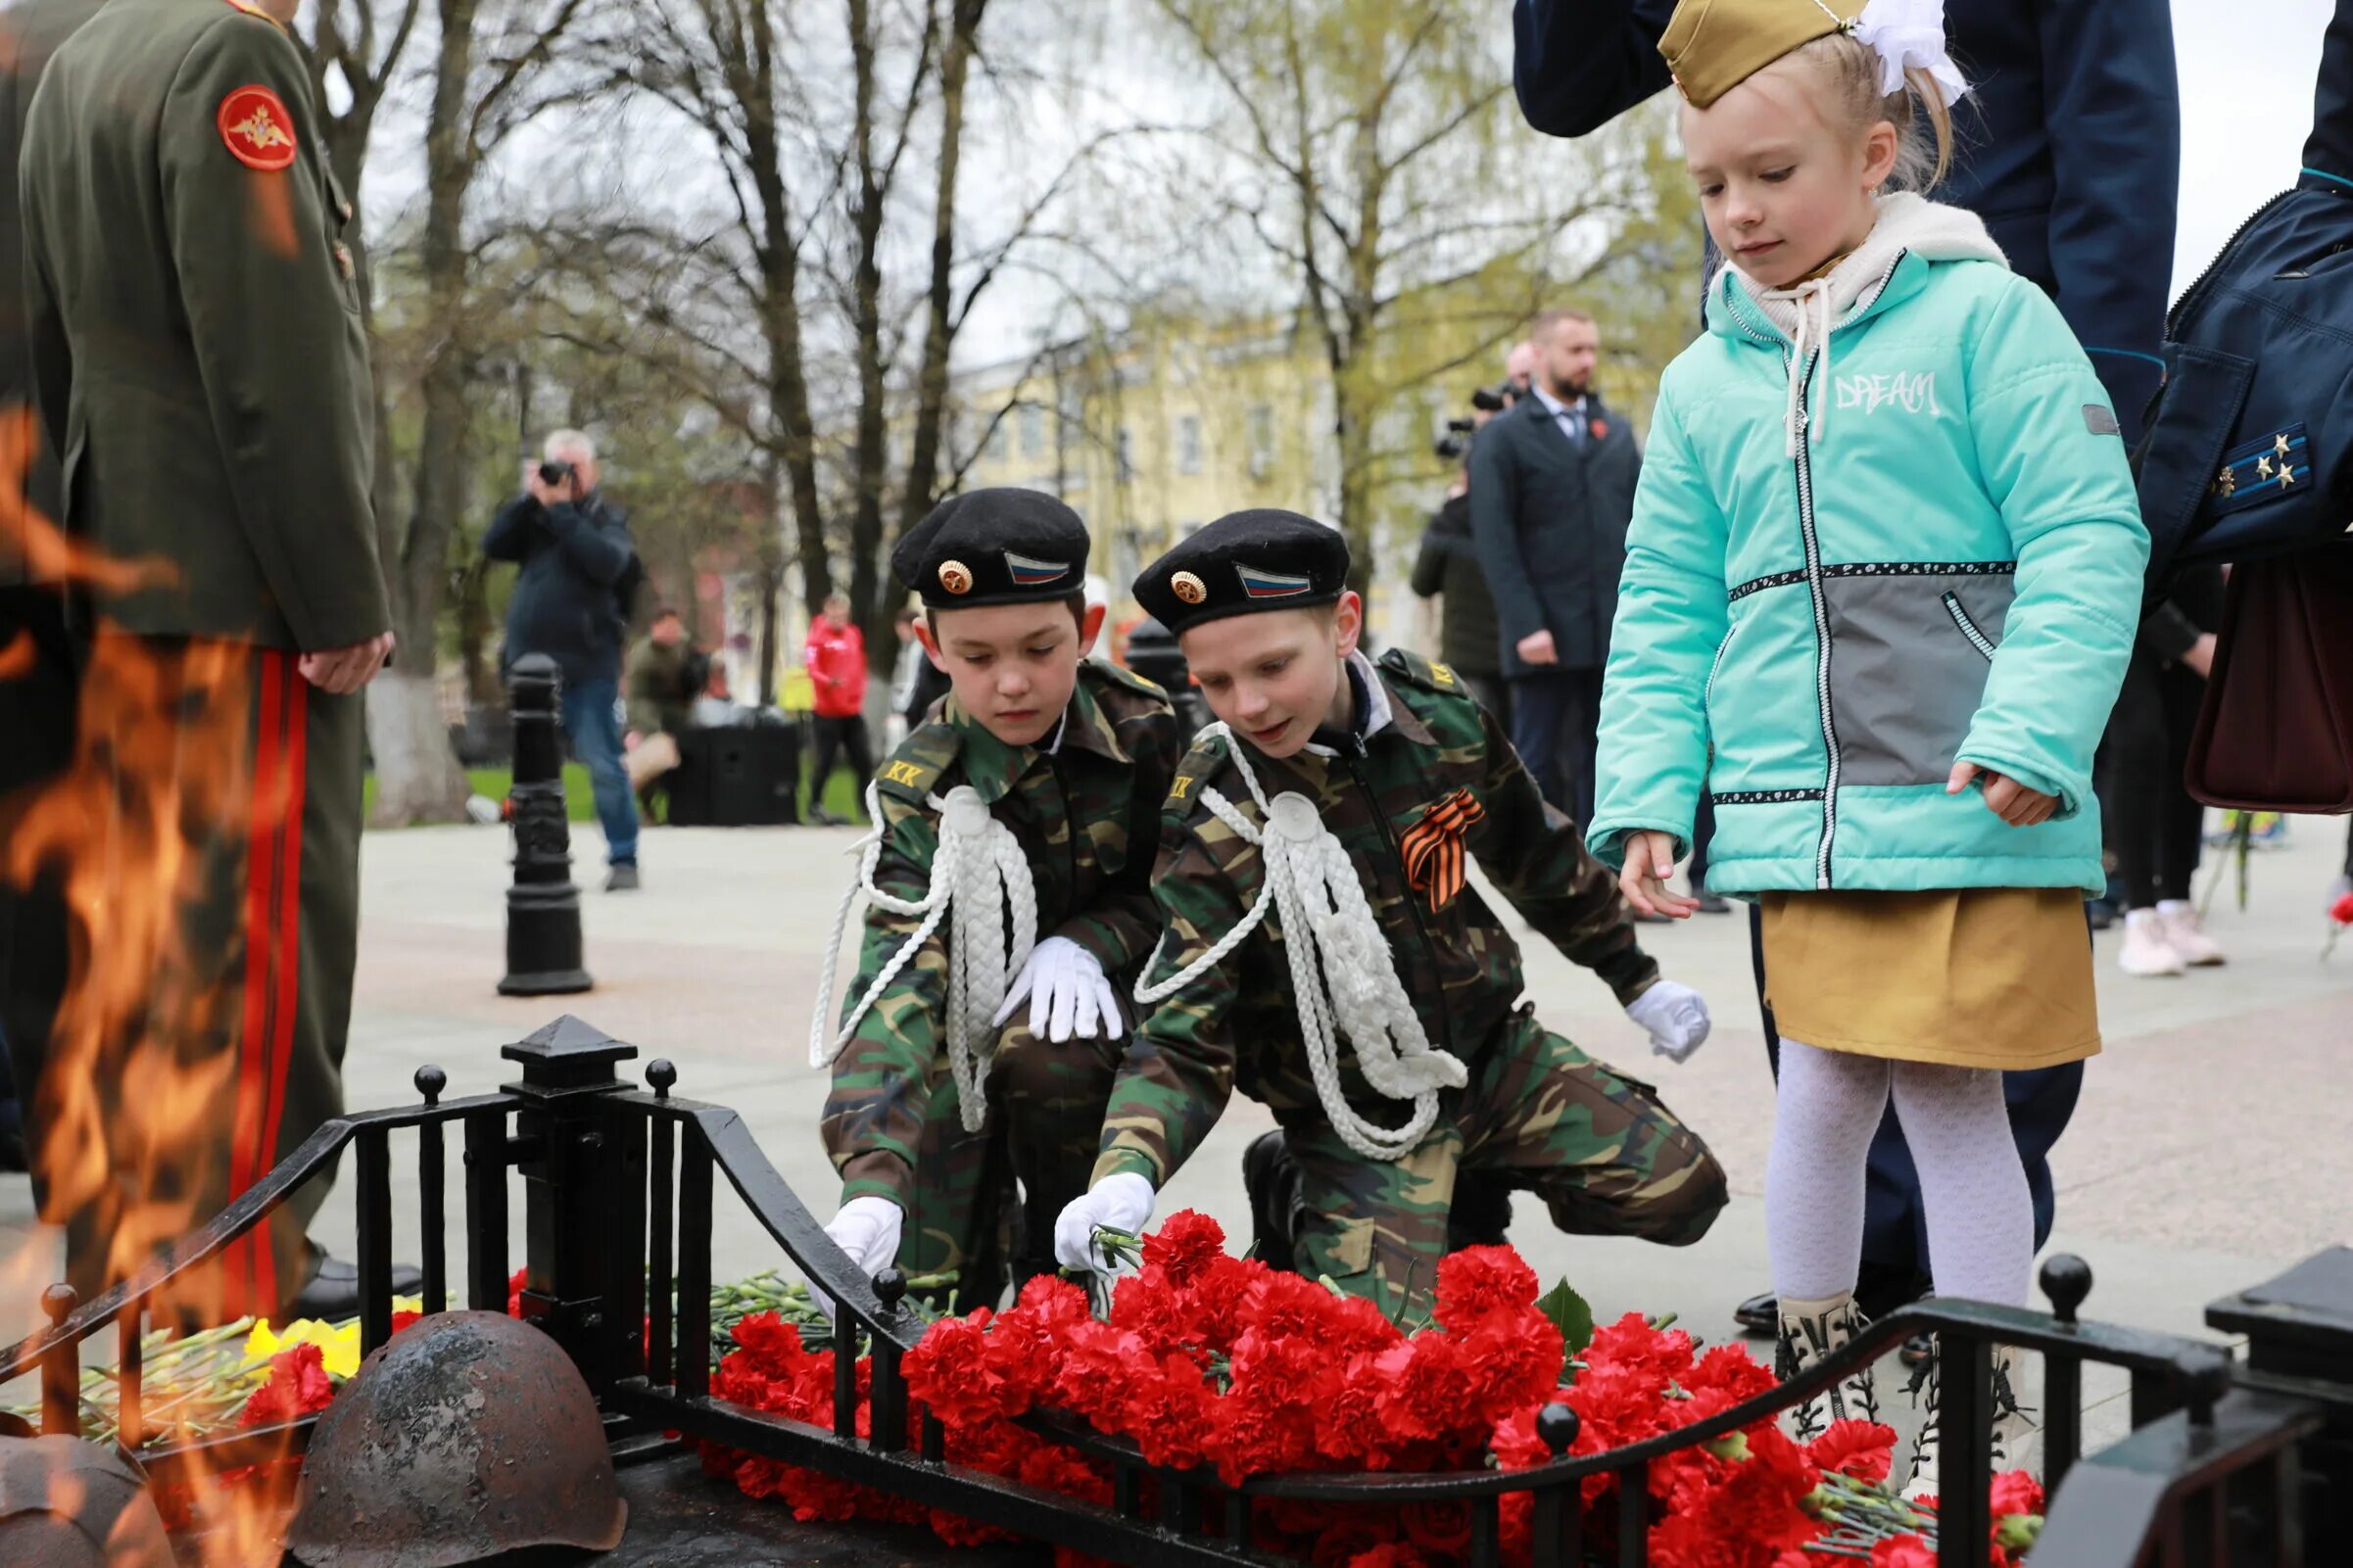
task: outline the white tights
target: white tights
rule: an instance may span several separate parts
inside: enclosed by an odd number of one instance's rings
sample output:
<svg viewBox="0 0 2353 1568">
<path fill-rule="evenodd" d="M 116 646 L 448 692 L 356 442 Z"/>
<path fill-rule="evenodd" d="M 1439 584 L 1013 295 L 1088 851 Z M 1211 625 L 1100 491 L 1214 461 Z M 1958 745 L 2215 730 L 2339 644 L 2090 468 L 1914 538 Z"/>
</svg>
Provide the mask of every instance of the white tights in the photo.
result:
<svg viewBox="0 0 2353 1568">
<path fill-rule="evenodd" d="M 2031 1197 L 2009 1125 L 1999 1071 L 1896 1061 L 1821 1049 L 1784 1038 L 1781 1045 L 1776 1117 L 1766 1177 L 1766 1225 L 1774 1286 L 1783 1301 L 1821 1301 L 1852 1291 L 1857 1279 L 1865 1215 L 1866 1155 L 1892 1092 L 1925 1199 L 1932 1276 L 1941 1295 L 2018 1306 L 2027 1304 L 2034 1250 Z"/>
</svg>

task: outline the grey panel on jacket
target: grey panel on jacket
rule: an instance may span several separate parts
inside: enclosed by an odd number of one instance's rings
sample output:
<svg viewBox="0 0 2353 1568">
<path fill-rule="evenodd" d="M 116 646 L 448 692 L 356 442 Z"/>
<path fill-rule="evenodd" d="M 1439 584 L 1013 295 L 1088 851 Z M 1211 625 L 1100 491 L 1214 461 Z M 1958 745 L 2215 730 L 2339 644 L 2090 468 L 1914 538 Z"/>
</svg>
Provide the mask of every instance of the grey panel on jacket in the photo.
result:
<svg viewBox="0 0 2353 1568">
<path fill-rule="evenodd" d="M 1998 647 L 2015 589 L 2009 576 L 1937 575 L 1828 577 L 1823 584 L 1832 641 L 1828 677 L 1842 785 L 1904 785 L 1945 783 L 1982 699 L 1993 648 Z"/>
</svg>

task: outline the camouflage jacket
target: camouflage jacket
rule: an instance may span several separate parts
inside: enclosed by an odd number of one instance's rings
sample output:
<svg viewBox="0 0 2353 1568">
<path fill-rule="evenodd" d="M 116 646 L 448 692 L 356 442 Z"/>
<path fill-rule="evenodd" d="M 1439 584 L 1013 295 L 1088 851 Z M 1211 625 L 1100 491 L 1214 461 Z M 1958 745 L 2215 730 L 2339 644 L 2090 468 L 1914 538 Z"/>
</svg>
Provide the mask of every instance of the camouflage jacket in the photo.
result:
<svg viewBox="0 0 2353 1568">
<path fill-rule="evenodd" d="M 1657 964 L 1641 950 L 1612 875 L 1589 855 L 1572 822 L 1548 805 L 1499 727 L 1444 667 L 1393 649 L 1377 663 L 1390 707 L 1390 721 L 1338 756 L 1309 750 L 1278 762 L 1252 751 L 1249 759 L 1270 800 L 1290 789 L 1307 794 L 1353 860 L 1431 1044 L 1474 1065 L 1518 1002 L 1523 984 L 1519 949 L 1478 892 L 1465 882 L 1436 909 L 1410 887 L 1401 845 L 1435 804 L 1467 789 L 1481 814 L 1463 831 L 1463 846 L 1538 930 L 1630 1003 L 1657 979 Z M 1129 1169 L 1162 1186 L 1218 1119 L 1235 1083 L 1281 1115 L 1322 1115 L 1304 1053 L 1278 917 L 1271 910 L 1264 924 L 1218 967 L 1157 1005 L 1136 1030 L 1110 1097 L 1095 1178 Z M 1231 738 L 1207 736 L 1182 759 L 1165 811 L 1156 889 L 1167 938 L 1149 978 L 1159 980 L 1195 961 L 1241 921 L 1263 888 L 1260 853 L 1199 802 L 1212 785 L 1248 820 L 1261 816 L 1230 756 Z M 1375 1094 L 1344 1052 L 1340 1075 L 1350 1103 L 1385 1126 L 1403 1122 L 1406 1107 Z"/>
<path fill-rule="evenodd" d="M 922 897 L 937 846 L 937 813 L 929 801 L 961 784 L 972 785 L 1022 844 L 1035 884 L 1039 936 L 1063 935 L 1090 951 L 1123 988 L 1150 951 L 1161 925 L 1150 883 L 1157 808 L 1168 792 L 1181 743 L 1171 705 L 1160 689 L 1112 665 L 1082 661 L 1058 749 L 1008 746 L 967 716 L 950 695 L 895 750 L 877 776 L 883 844 L 874 885 L 902 900 Z M 844 1180 L 843 1199 L 870 1194 L 906 1202 L 932 1084 L 945 1076 L 945 1041 L 939 1027 L 947 991 L 947 931 L 936 931 L 869 1011 L 836 1062 L 822 1127 L 829 1154 Z M 868 905 L 857 979 L 847 995 L 852 1005 L 921 921 Z"/>
</svg>

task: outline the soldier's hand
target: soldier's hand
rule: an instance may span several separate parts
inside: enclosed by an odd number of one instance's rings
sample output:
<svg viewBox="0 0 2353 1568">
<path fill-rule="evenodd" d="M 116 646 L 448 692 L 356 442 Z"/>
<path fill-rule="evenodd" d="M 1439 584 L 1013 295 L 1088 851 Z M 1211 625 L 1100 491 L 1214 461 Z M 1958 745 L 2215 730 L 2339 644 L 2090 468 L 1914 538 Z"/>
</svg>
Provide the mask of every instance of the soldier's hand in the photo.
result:
<svg viewBox="0 0 2353 1568">
<path fill-rule="evenodd" d="M 1675 892 L 1668 883 L 1675 862 L 1675 840 L 1669 833 L 1642 832 L 1627 836 L 1624 863 L 1619 881 L 1621 891 L 1635 911 L 1684 920 L 1697 911 L 1697 900 Z"/>
<path fill-rule="evenodd" d="M 895 1261 L 905 1217 L 899 1205 L 880 1196 L 861 1196 L 848 1200 L 825 1227 L 826 1234 L 840 1247 L 857 1268 L 870 1278 Z M 833 1319 L 831 1300 L 821 1292 L 811 1291 L 811 1302 L 830 1323 Z"/>
<path fill-rule="evenodd" d="M 1059 1044 L 1075 1038 L 1115 1038 L 1125 1030 L 1116 992 L 1094 955 L 1068 937 L 1049 936 L 1039 941 L 1015 978 L 992 1022 L 1001 1027 L 1026 994 L 1031 1001 L 1028 1028 L 1034 1037 Z"/>
<path fill-rule="evenodd" d="M 369 683 L 387 663 L 398 641 L 394 634 L 387 632 L 367 641 L 340 648 L 302 653 L 298 661 L 298 671 L 305 680 L 323 690 L 338 695 L 354 693 Z"/>
<path fill-rule="evenodd" d="M 1524 662 L 1533 666 L 1549 666 L 1558 663 L 1558 652 L 1553 635 L 1549 629 L 1542 629 L 1516 641 L 1515 651 Z"/>
<path fill-rule="evenodd" d="M 1137 1236 L 1151 1217 L 1156 1196 L 1152 1185 L 1140 1174 L 1124 1171 L 1103 1178 L 1087 1192 L 1066 1206 L 1056 1221 L 1054 1240 L 1056 1259 L 1065 1267 L 1088 1272 L 1117 1273 L 1121 1265 L 1097 1254 L 1093 1239 L 1098 1228 Z"/>
<path fill-rule="evenodd" d="M 1693 1055 L 1707 1038 L 1711 1029 L 1711 1019 L 1703 996 L 1690 987 L 1664 978 L 1657 980 L 1626 1009 L 1628 1016 L 1650 1033 L 1653 1052 L 1680 1064 Z"/>
</svg>

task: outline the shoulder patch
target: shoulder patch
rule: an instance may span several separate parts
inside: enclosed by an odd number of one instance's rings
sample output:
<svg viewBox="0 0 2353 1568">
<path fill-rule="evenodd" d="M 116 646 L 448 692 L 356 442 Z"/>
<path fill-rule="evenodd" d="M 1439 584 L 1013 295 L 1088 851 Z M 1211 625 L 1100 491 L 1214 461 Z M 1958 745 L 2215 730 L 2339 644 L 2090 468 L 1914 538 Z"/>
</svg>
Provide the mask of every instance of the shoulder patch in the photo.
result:
<svg viewBox="0 0 2353 1568">
<path fill-rule="evenodd" d="M 915 729 L 880 767 L 876 780 L 880 791 L 924 805 L 960 752 L 962 736 L 953 726 L 930 722 Z"/>
<path fill-rule="evenodd" d="M 1165 689 L 1157 684 L 1106 659 L 1090 659 L 1081 664 L 1082 670 L 1093 672 L 1101 684 L 1146 697 L 1166 705 L 1170 699 Z"/>
<path fill-rule="evenodd" d="M 264 86 L 253 84 L 234 89 L 222 101 L 216 113 L 216 125 L 228 151 L 243 164 L 262 172 L 280 172 L 292 166 L 298 154 L 294 119 L 277 93 Z"/>
<path fill-rule="evenodd" d="M 1377 662 L 1381 668 L 1410 684 L 1431 691 L 1454 696 L 1468 695 L 1459 678 L 1449 666 L 1428 660 L 1406 649 L 1393 647 L 1380 655 Z"/>
<path fill-rule="evenodd" d="M 1197 739 L 1178 763 L 1173 777 L 1164 811 L 1181 816 L 1190 814 L 1198 804 L 1201 788 L 1215 780 L 1225 768 L 1228 755 L 1225 739 L 1219 736 Z"/>
</svg>

